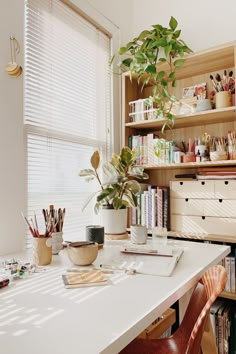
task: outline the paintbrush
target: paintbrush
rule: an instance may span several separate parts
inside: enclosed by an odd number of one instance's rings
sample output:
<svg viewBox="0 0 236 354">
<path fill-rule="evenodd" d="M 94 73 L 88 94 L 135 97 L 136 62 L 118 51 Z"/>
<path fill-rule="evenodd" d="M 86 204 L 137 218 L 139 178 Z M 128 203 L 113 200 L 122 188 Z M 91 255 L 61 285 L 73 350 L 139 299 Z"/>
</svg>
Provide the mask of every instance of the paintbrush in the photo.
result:
<svg viewBox="0 0 236 354">
<path fill-rule="evenodd" d="M 213 75 L 210 75 L 210 79 L 211 79 L 213 86 L 213 90 L 214 88 L 215 92 L 218 92 L 218 90 L 216 82 L 214 80 Z"/>
</svg>

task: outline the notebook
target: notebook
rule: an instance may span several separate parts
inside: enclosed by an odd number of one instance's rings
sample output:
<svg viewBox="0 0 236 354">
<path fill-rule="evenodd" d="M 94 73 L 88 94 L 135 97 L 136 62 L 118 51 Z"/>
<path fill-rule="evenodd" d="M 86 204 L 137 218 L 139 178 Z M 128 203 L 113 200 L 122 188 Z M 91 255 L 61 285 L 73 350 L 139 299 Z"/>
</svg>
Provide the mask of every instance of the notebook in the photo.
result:
<svg viewBox="0 0 236 354">
<path fill-rule="evenodd" d="M 66 289 L 82 287 L 96 286 L 109 284 L 108 283 L 108 279 L 106 275 L 105 275 L 103 271 L 95 269 L 96 270 L 88 270 L 87 272 L 81 271 L 82 272 L 77 271 L 75 272 L 71 271 L 66 274 L 63 274 L 62 277 L 64 284 L 64 285 Z"/>
</svg>

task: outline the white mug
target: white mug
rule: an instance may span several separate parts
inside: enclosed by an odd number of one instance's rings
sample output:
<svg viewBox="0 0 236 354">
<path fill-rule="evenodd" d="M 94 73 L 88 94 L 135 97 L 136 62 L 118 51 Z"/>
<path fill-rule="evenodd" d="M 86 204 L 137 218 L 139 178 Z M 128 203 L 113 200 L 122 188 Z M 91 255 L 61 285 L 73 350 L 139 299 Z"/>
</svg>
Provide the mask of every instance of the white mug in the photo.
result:
<svg viewBox="0 0 236 354">
<path fill-rule="evenodd" d="M 131 242 L 137 244 L 145 244 L 147 240 L 147 230 L 146 226 L 140 225 L 131 225 Z"/>
</svg>

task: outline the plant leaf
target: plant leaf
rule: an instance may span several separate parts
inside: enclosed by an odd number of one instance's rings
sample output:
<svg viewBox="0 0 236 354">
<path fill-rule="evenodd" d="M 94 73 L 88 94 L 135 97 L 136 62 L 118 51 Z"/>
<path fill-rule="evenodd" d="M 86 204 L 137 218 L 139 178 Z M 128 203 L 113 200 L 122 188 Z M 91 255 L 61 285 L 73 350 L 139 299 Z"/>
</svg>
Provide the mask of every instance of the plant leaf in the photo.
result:
<svg viewBox="0 0 236 354">
<path fill-rule="evenodd" d="M 145 68 L 145 72 L 152 73 L 156 73 L 156 66 L 154 65 L 149 65 Z"/>
<path fill-rule="evenodd" d="M 130 180 L 125 184 L 125 188 L 131 191 L 132 193 L 137 194 L 141 189 L 140 184 L 135 180 Z"/>
<path fill-rule="evenodd" d="M 185 60 L 183 59 L 178 59 L 173 62 L 175 63 L 173 63 L 176 68 L 182 66 L 184 64 Z"/>
<path fill-rule="evenodd" d="M 174 31 L 176 28 L 178 24 L 177 20 L 172 16 L 171 17 L 169 23 L 170 28 Z"/>
<path fill-rule="evenodd" d="M 98 151 L 95 151 L 92 155 L 90 159 L 90 162 L 92 166 L 95 169 L 93 170 L 97 170 L 98 167 L 100 162 L 100 155 Z"/>
<path fill-rule="evenodd" d="M 118 53 L 120 55 L 122 55 L 126 53 L 127 51 L 127 47 L 120 47 Z"/>
</svg>

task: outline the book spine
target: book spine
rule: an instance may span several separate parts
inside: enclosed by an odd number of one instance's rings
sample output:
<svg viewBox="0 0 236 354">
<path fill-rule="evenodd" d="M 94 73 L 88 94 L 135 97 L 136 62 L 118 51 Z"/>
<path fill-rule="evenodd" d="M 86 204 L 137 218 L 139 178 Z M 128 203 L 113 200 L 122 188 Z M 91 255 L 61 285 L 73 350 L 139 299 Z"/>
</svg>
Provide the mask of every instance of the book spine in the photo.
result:
<svg viewBox="0 0 236 354">
<path fill-rule="evenodd" d="M 230 259 L 230 287 L 232 293 L 236 292 L 235 275 L 235 256 L 231 256 Z"/>
<path fill-rule="evenodd" d="M 231 288 L 230 283 L 230 262 L 231 264 L 230 260 L 230 256 L 226 256 L 225 259 L 225 267 L 227 274 L 227 279 L 225 289 L 225 291 L 230 292 Z"/>
</svg>

